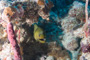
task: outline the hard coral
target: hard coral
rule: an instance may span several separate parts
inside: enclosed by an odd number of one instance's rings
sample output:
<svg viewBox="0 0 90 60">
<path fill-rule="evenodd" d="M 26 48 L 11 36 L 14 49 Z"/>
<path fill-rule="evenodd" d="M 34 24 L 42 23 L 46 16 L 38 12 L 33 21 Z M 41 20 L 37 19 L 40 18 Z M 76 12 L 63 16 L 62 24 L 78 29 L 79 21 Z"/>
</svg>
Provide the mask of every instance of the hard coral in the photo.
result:
<svg viewBox="0 0 90 60">
<path fill-rule="evenodd" d="M 81 43 L 81 53 L 82 53 L 80 57 L 80 59 L 86 59 L 89 60 L 90 59 L 90 55 L 89 57 L 90 53 L 90 45 L 89 40 L 90 42 L 90 37 L 86 37 L 88 38 L 84 37 L 80 43 Z M 83 57 L 84 57 L 85 58 L 83 58 Z"/>
<path fill-rule="evenodd" d="M 82 52 L 86 53 L 89 52 L 90 52 L 90 44 L 84 45 L 83 43 L 81 44 Z"/>
<path fill-rule="evenodd" d="M 44 19 L 49 20 L 49 15 L 50 17 L 49 13 L 51 9 L 54 5 L 53 5 L 52 1 L 48 0 L 43 2 L 45 3 L 43 5 L 45 6 L 40 8 L 42 9 L 39 9 L 38 14 Z M 40 4 L 39 3 L 39 5 L 40 5 Z"/>
<path fill-rule="evenodd" d="M 45 59 L 48 60 L 55 60 L 53 56 L 49 56 Z"/>
<path fill-rule="evenodd" d="M 38 5 L 45 5 L 45 1 L 43 0 L 38 0 L 37 4 L 38 2 Z"/>
<path fill-rule="evenodd" d="M 6 59 L 7 60 L 13 60 L 14 59 L 13 56 L 13 52 L 11 48 L 11 45 L 7 43 L 6 43 L 4 44 L 3 44 L 2 48 L 3 48 L 1 52 L 0 50 L 0 59 L 2 60 Z"/>
<path fill-rule="evenodd" d="M 60 46 L 55 43 L 57 42 L 51 42 L 49 43 L 49 47 L 50 53 L 49 51 L 48 55 L 55 57 L 56 60 L 62 60 L 60 59 L 65 60 L 69 59 L 70 60 L 70 58 L 68 53 L 64 48 L 63 50 L 61 46 L 60 48 Z"/>
<path fill-rule="evenodd" d="M 24 10 L 22 6 L 20 5 L 16 6 L 10 6 L 5 8 L 2 14 L 2 19 L 5 20 L 9 19 L 9 20 L 13 19 L 22 18 L 24 14 Z"/>
<path fill-rule="evenodd" d="M 46 0 L 48 1 L 44 0 L 38 0 L 37 4 L 42 8 L 45 8 L 43 7 L 48 6 L 49 10 L 50 9 L 54 6 L 51 0 Z"/>
<path fill-rule="evenodd" d="M 12 16 L 16 13 L 16 9 L 13 7 L 6 7 L 3 12 L 2 15 L 2 19 L 7 22 L 9 20 L 11 20 Z M 15 17 L 15 16 L 14 15 L 14 17 Z"/>
<path fill-rule="evenodd" d="M 11 2 L 9 1 L 0 1 L 0 8 L 1 6 L 0 10 L 5 9 L 3 8 L 7 7 L 11 5 Z"/>
<path fill-rule="evenodd" d="M 7 1 L 0 1 L 0 19 L 1 17 L 1 16 L 5 7 L 7 7 L 11 5 L 11 2 Z"/>
<path fill-rule="evenodd" d="M 82 27 L 80 28 L 79 28 L 73 31 L 74 36 L 77 37 L 83 38 L 85 35 L 83 29 L 83 27 Z"/>
<path fill-rule="evenodd" d="M 63 18 L 61 24 L 63 29 L 65 33 L 70 32 L 72 30 L 73 30 L 74 27 L 78 25 L 78 23 L 75 17 L 66 16 L 64 19 Z"/>
<path fill-rule="evenodd" d="M 45 12 L 45 9 L 42 9 L 38 11 L 38 14 L 44 19 L 49 20 L 49 13 L 47 9 Z"/>
<path fill-rule="evenodd" d="M 21 19 L 23 17 L 24 13 L 24 7 L 23 9 L 22 4 L 19 4 L 16 6 L 15 7 L 19 15 L 18 15 Z"/>
<path fill-rule="evenodd" d="M 6 7 L 3 12 L 2 15 L 2 19 L 6 21 L 6 20 L 10 19 L 8 20 L 11 20 L 11 18 L 14 14 L 15 12 L 12 11 L 12 7 Z"/>
<path fill-rule="evenodd" d="M 83 21 L 85 20 L 85 9 L 83 8 L 85 8 L 83 3 L 76 1 L 74 1 L 73 5 L 69 12 L 69 15 L 75 17 L 80 20 Z"/>
<path fill-rule="evenodd" d="M 78 45 L 78 40 L 76 38 L 73 32 L 74 32 L 73 29 L 75 26 L 77 26 L 76 24 L 78 24 L 78 22 L 77 22 L 75 17 L 74 18 L 69 16 L 70 18 L 65 17 L 70 20 L 62 20 L 62 23 L 61 23 L 64 30 L 64 36 L 63 37 L 62 43 L 64 47 L 72 53 L 72 60 L 77 60 L 78 57 L 78 54 L 80 50 L 79 45 Z M 71 22 L 73 22 L 71 23 Z M 66 24 L 65 24 L 66 23 Z M 64 26 L 63 25 L 64 25 Z M 67 29 L 68 28 L 68 29 Z M 65 30 L 66 30 L 66 31 Z M 67 31 L 68 30 L 68 31 Z M 79 49 L 78 48 L 79 48 Z M 76 49 L 77 49 L 77 50 Z M 75 51 L 76 50 L 76 51 Z"/>
<path fill-rule="evenodd" d="M 63 38 L 62 42 L 64 46 L 67 50 L 71 51 L 75 50 L 78 46 L 77 40 L 76 37 L 75 38 L 73 34 L 69 32 L 70 33 L 65 34 L 63 37 Z"/>
<path fill-rule="evenodd" d="M 25 9 L 25 12 L 24 16 L 25 14 L 25 19 L 24 19 L 27 24 L 29 24 L 29 26 L 30 26 L 34 23 L 38 21 L 39 16 L 38 11 L 40 8 L 37 4 L 38 3 L 32 2 L 29 3 L 24 6 L 28 5 L 27 6 Z"/>
</svg>

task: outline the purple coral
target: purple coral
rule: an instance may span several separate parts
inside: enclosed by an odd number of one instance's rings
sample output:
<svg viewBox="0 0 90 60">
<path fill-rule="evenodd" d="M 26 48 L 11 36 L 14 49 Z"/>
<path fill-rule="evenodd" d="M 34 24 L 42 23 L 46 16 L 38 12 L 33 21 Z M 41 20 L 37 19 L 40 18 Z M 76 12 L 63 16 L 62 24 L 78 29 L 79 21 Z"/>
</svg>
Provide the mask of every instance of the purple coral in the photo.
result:
<svg viewBox="0 0 90 60">
<path fill-rule="evenodd" d="M 13 49 L 14 53 L 14 60 L 22 60 L 20 52 L 20 48 L 19 47 L 14 33 L 13 26 L 11 23 L 8 23 L 7 26 L 7 30 L 8 38 Z"/>
<path fill-rule="evenodd" d="M 89 52 L 90 52 L 90 44 L 86 44 L 85 46 L 82 42 L 81 46 L 82 52 L 86 53 Z"/>
</svg>

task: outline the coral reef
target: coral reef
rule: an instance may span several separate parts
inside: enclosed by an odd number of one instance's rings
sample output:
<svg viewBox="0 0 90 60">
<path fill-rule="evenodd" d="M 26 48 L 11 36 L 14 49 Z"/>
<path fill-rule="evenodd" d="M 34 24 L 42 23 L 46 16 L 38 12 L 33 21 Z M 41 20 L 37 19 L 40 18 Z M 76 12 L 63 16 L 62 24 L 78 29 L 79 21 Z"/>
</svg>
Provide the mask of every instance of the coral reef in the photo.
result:
<svg viewBox="0 0 90 60">
<path fill-rule="evenodd" d="M 10 60 L 14 59 L 13 54 L 13 52 L 11 48 L 11 45 L 7 43 L 6 43 L 1 47 L 3 48 L 1 52 L 0 50 L 0 59 L 2 60 L 7 59 L 5 60 Z"/>
<path fill-rule="evenodd" d="M 84 32 L 83 27 L 81 27 L 75 30 L 74 31 L 73 33 L 75 37 L 78 37 L 83 38 L 85 36 Z"/>
<path fill-rule="evenodd" d="M 79 55 L 80 49 L 80 42 L 79 42 L 84 36 L 85 35 L 83 30 L 83 26 L 85 22 L 85 11 L 84 13 L 85 9 L 84 11 L 85 8 L 83 3 L 76 1 L 74 1 L 72 7 L 69 11 L 68 14 L 70 16 L 66 16 L 64 19 L 63 18 L 61 24 L 64 31 L 64 33 L 62 43 L 64 47 L 72 53 L 72 60 L 77 60 Z M 77 39 L 78 38 L 80 39 Z"/>
<path fill-rule="evenodd" d="M 0 8 L 1 6 L 0 10 L 4 9 L 6 7 L 10 6 L 10 3 L 12 2 L 8 1 L 0 1 Z"/>
<path fill-rule="evenodd" d="M 65 49 L 61 49 L 63 48 L 61 47 L 57 44 L 55 43 L 57 42 L 51 42 L 49 43 L 49 47 L 50 53 L 49 51 L 48 55 L 53 56 L 54 56 L 56 60 L 61 60 L 59 59 L 66 60 L 68 60 L 66 59 L 70 60 L 70 57 L 68 53 Z"/>
<path fill-rule="evenodd" d="M 78 22 L 77 22 L 75 17 L 66 16 L 64 19 L 63 18 L 61 24 L 64 31 L 66 33 L 71 32 L 69 31 L 73 30 L 74 27 L 78 25 Z"/>
<path fill-rule="evenodd" d="M 1 6 L 0 11 L 0 19 L 2 14 L 4 8 L 10 6 L 11 4 L 11 2 L 7 1 L 0 1 L 0 8 Z"/>
<path fill-rule="evenodd" d="M 1 4 L 0 5 L 1 9 L 0 7 L 0 60 L 15 60 L 16 56 L 20 56 L 19 59 L 20 60 L 22 55 L 22 60 L 83 60 L 87 59 L 88 60 L 90 59 L 89 55 L 90 45 L 89 41 L 90 37 L 89 30 L 90 23 L 88 18 L 85 19 L 85 17 L 88 17 L 90 13 L 89 8 L 87 8 L 88 14 L 87 13 L 85 9 L 84 2 L 80 2 L 85 0 L 76 0 L 78 1 L 70 0 L 33 0 L 14 0 L 16 1 L 11 0 L 9 1 L 0 1 Z M 11 22 L 10 24 L 6 24 L 9 22 Z M 87 16 L 84 15 L 86 14 Z M 12 26 L 13 23 L 13 28 Z M 9 41 L 7 40 L 9 39 Z M 69 3 L 66 3 L 67 2 Z M 9 30 L 10 29 L 12 30 Z M 8 36 L 8 39 L 7 38 Z"/>
<path fill-rule="evenodd" d="M 90 60 L 88 59 L 90 59 L 89 54 L 90 56 L 89 51 L 90 48 L 89 43 L 89 36 L 88 38 L 84 37 L 81 42 L 81 49 L 82 47 L 81 51 L 82 53 L 80 57 L 81 60 L 84 59 Z M 84 57 L 84 58 L 83 59 L 83 57 Z"/>
<path fill-rule="evenodd" d="M 52 56 L 48 56 L 46 60 L 54 60 L 54 57 Z"/>
<path fill-rule="evenodd" d="M 81 48 L 77 48 L 79 47 L 78 40 L 71 32 L 67 33 L 63 36 L 63 38 L 62 43 L 64 47 L 72 53 L 72 60 L 77 60 L 80 49 Z"/>
<path fill-rule="evenodd" d="M 85 19 L 85 8 L 84 4 L 80 3 L 82 2 L 74 1 L 72 7 L 69 12 L 69 15 L 73 17 L 77 17 L 75 18 L 81 21 L 84 21 Z"/>
<path fill-rule="evenodd" d="M 81 53 L 82 53 L 80 57 L 81 60 L 85 59 L 88 60 L 90 59 L 89 54 L 90 50 L 89 52 L 90 48 L 90 42 L 89 44 L 90 38 L 90 33 L 89 35 L 90 31 L 89 33 L 90 29 L 89 27 L 90 25 L 89 21 L 90 23 L 89 19 L 90 20 L 88 17 L 88 0 L 86 0 L 85 10 L 86 16 L 86 22 L 84 26 L 84 31 L 85 35 L 81 42 Z"/>
<path fill-rule="evenodd" d="M 49 2 L 44 4 L 46 6 L 42 7 L 41 8 L 38 12 L 39 15 L 44 19 L 49 20 L 49 15 L 50 17 L 49 13 L 51 9 L 54 5 L 53 5 L 52 1 L 48 0 L 47 2 Z M 39 4 L 40 6 L 40 3 Z M 41 4 L 42 4 L 42 3 L 41 2 Z"/>
<path fill-rule="evenodd" d="M 44 55 L 40 57 L 41 58 L 36 60 L 55 60 L 53 56 L 46 56 Z"/>
<path fill-rule="evenodd" d="M 74 35 L 71 33 L 66 33 L 63 37 L 63 38 L 62 42 L 64 46 L 67 50 L 71 51 L 75 50 L 78 46 L 77 40 L 75 36 L 74 38 Z"/>
<path fill-rule="evenodd" d="M 6 18 L 8 17 L 11 21 L 11 19 L 22 18 L 23 17 L 24 11 L 23 7 L 20 5 L 19 6 L 15 6 L 14 8 L 14 6 L 8 7 L 5 8 L 2 14 L 2 19 L 4 20 L 8 20 Z"/>
</svg>

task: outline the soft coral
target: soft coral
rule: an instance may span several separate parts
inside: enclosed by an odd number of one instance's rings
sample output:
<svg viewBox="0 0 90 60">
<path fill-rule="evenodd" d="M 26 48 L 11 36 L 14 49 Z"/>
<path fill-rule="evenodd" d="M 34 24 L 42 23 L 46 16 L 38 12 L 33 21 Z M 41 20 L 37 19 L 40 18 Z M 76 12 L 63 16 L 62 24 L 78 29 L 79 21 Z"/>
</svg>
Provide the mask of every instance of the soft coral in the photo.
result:
<svg viewBox="0 0 90 60">
<path fill-rule="evenodd" d="M 8 38 L 10 42 L 10 43 L 12 46 L 14 53 L 14 60 L 22 60 L 20 52 L 20 48 L 19 47 L 14 33 L 13 26 L 11 23 L 8 23 L 7 26 L 7 30 Z"/>
</svg>

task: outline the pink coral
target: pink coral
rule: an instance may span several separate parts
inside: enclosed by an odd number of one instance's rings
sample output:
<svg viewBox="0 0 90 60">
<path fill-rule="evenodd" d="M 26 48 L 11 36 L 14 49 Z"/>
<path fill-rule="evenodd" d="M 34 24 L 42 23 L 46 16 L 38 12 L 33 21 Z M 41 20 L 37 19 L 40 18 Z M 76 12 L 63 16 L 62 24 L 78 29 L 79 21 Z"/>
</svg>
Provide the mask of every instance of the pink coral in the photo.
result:
<svg viewBox="0 0 90 60">
<path fill-rule="evenodd" d="M 14 53 L 14 60 L 22 60 L 20 52 L 20 48 L 19 47 L 14 33 L 13 26 L 11 23 L 8 23 L 7 26 L 7 30 L 8 38 L 10 42 L 10 43 L 12 46 Z"/>
<path fill-rule="evenodd" d="M 84 29 L 85 35 L 86 37 L 90 36 L 90 26 L 89 28 L 90 24 L 90 17 L 88 20 L 88 2 L 90 1 L 86 0 L 85 10 L 86 18 L 86 23 L 84 25 Z"/>
</svg>

